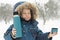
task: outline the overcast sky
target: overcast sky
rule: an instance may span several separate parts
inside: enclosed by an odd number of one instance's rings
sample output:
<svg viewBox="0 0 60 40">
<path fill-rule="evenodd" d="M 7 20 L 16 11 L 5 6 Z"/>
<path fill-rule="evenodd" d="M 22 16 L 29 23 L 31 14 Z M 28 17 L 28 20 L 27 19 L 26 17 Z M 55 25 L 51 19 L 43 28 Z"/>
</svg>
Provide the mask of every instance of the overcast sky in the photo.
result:
<svg viewBox="0 0 60 40">
<path fill-rule="evenodd" d="M 6 5 L 6 3 L 14 5 L 16 2 L 23 1 L 32 2 L 32 3 L 36 1 L 34 0 L 0 0 L 0 3 L 5 3 Z M 44 4 L 48 2 L 50 0 L 35 0 L 41 4 Z"/>
</svg>

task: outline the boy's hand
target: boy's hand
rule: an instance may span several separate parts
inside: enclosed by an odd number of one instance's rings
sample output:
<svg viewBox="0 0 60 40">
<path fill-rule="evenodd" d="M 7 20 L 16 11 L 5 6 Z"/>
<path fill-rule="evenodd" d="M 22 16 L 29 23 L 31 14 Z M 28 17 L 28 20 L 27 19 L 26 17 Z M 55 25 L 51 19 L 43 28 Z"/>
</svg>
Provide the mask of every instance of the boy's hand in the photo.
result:
<svg viewBox="0 0 60 40">
<path fill-rule="evenodd" d="M 49 32 L 48 38 L 50 38 L 58 34 L 57 33 L 57 32 L 52 33 L 54 34 L 50 33 Z"/>
<path fill-rule="evenodd" d="M 13 27 L 11 36 L 14 38 L 16 33 L 16 29 L 14 28 Z"/>
</svg>

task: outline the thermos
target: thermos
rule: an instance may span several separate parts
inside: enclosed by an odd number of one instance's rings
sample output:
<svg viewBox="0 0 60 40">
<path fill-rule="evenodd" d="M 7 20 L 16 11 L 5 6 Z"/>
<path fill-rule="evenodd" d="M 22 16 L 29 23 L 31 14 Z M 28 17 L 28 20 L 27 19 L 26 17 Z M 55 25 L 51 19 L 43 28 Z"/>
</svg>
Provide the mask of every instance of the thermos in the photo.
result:
<svg viewBox="0 0 60 40">
<path fill-rule="evenodd" d="M 16 33 L 15 38 L 16 38 L 22 37 L 22 29 L 20 16 L 19 17 L 18 12 L 14 12 L 13 14 L 13 18 L 14 28 L 16 29 Z"/>
</svg>

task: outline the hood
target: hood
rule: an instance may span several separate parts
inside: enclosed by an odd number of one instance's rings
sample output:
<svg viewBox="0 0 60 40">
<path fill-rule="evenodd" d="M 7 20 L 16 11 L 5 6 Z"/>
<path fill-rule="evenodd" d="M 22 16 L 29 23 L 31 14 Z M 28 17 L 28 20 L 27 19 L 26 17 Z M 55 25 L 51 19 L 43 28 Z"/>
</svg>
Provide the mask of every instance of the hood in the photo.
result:
<svg viewBox="0 0 60 40">
<path fill-rule="evenodd" d="M 35 20 L 38 16 L 38 7 L 37 9 L 36 4 L 27 2 L 23 1 L 25 2 L 19 2 L 15 4 L 13 11 L 17 11 L 19 16 L 21 15 L 21 11 L 25 8 L 31 9 L 33 14 L 34 15 L 32 15 Z"/>
</svg>

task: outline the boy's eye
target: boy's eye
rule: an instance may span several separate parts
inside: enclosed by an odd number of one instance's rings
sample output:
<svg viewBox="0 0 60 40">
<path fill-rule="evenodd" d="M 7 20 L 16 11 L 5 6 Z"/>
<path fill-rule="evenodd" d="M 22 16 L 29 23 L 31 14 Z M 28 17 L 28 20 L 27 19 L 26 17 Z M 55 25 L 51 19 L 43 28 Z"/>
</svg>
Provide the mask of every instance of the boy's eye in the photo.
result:
<svg viewBox="0 0 60 40">
<path fill-rule="evenodd" d="M 29 13 L 22 13 L 25 14 L 31 14 Z"/>
</svg>

